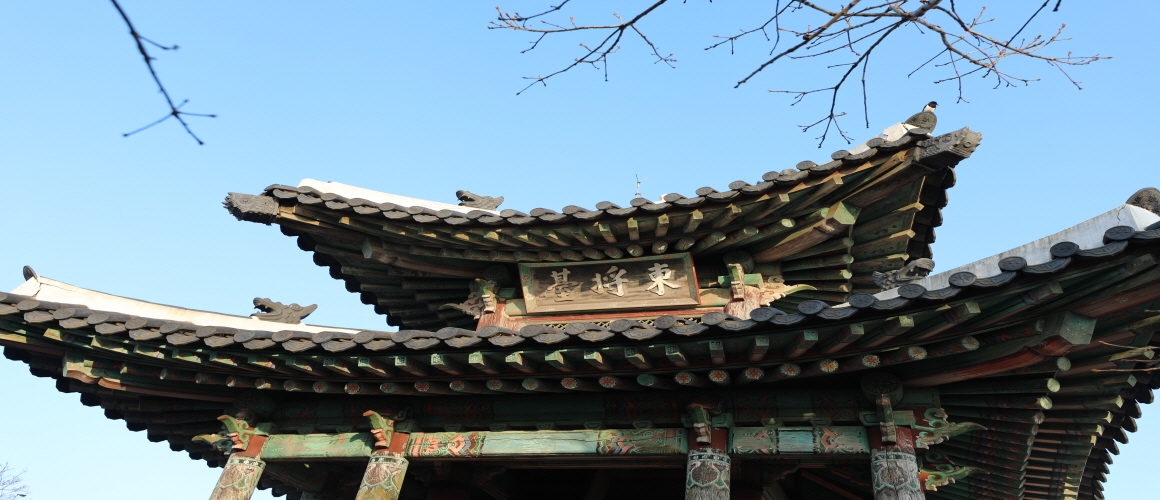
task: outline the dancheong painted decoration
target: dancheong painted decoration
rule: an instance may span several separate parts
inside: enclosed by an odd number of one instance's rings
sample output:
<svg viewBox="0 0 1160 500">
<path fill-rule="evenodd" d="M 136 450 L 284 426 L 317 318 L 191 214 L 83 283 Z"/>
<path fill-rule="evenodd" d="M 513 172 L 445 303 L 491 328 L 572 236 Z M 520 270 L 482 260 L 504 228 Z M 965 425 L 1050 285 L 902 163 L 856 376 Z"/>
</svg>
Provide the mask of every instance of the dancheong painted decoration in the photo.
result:
<svg viewBox="0 0 1160 500">
<path fill-rule="evenodd" d="M 212 500 L 247 499 L 256 488 L 293 499 L 744 499 L 748 500 L 931 499 L 1100 499 L 1110 464 L 1160 383 L 1152 368 L 1160 316 L 1160 191 L 1145 188 L 1118 207 L 1049 236 L 958 268 L 939 270 L 930 249 L 959 166 L 980 144 L 982 135 L 965 127 L 942 135 L 902 122 L 856 147 L 753 179 L 656 199 L 524 211 L 502 208 L 503 197 L 458 192 L 459 205 L 418 200 L 341 184 L 309 180 L 226 197 L 226 209 L 240 220 L 276 226 L 392 327 L 380 331 L 316 326 L 301 322 L 316 306 L 282 303 L 291 297 L 255 298 L 257 313 L 248 317 L 199 311 L 113 296 L 43 277 L 26 267 L 24 285 L 0 296 L 0 342 L 6 355 L 146 437 L 222 470 L 217 485 L 204 485 Z"/>
</svg>

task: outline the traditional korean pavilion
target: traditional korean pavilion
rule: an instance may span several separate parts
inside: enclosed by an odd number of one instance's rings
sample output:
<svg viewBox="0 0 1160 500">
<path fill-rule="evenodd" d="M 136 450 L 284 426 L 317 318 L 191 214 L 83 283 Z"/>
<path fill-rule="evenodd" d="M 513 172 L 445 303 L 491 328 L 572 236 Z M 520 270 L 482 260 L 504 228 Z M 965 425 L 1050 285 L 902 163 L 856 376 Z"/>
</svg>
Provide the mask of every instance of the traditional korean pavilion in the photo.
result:
<svg viewBox="0 0 1160 500">
<path fill-rule="evenodd" d="M 1100 499 L 1110 465 L 1160 382 L 1150 369 L 1160 316 L 1160 191 L 1145 188 L 1124 204 L 1061 232 L 968 265 L 936 273 L 930 250 L 960 164 L 979 146 L 981 135 L 966 128 L 934 136 L 934 115 L 924 112 L 853 149 L 718 189 L 551 210 L 500 209 L 502 199 L 460 191 L 457 206 L 312 180 L 226 197 L 225 208 L 240 220 L 275 226 L 398 331 L 345 329 L 302 323 L 314 307 L 255 298 L 259 312 L 249 317 L 191 310 L 103 294 L 39 276 L 27 267 L 23 286 L 0 296 L 0 342 L 6 355 L 129 428 L 223 471 L 219 483 L 205 487 L 213 500 L 248 499 L 256 487 L 293 499 L 696 499 L 793 500 L 918 499 Z"/>
</svg>

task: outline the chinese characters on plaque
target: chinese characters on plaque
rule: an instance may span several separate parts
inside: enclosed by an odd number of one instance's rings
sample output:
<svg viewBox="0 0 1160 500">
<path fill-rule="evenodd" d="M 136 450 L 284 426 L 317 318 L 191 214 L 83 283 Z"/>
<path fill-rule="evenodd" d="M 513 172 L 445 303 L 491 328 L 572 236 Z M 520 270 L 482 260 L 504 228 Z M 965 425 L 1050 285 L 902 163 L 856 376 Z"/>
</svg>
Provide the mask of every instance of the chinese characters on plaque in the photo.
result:
<svg viewBox="0 0 1160 500">
<path fill-rule="evenodd" d="M 688 305 L 695 305 L 699 303 L 691 259 L 687 253 L 605 261 L 523 264 L 519 266 L 525 301 L 529 312 L 581 311 L 603 309 L 642 308 Z"/>
</svg>

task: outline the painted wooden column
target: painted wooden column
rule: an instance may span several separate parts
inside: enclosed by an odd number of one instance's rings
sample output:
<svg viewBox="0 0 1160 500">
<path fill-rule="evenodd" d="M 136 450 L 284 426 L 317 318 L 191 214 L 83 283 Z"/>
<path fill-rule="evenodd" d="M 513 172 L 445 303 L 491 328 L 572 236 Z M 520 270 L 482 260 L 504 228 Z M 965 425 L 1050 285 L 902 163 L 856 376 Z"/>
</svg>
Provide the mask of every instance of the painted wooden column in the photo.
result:
<svg viewBox="0 0 1160 500">
<path fill-rule="evenodd" d="M 911 429 L 899 426 L 896 430 L 897 442 L 894 444 L 882 444 L 880 437 L 876 431 L 871 429 L 871 465 L 874 496 L 874 500 L 923 500 L 925 497 L 922 490 L 917 461 L 914 449 L 914 442 Z"/>
<path fill-rule="evenodd" d="M 394 433 L 394 421 L 386 419 L 375 412 L 369 411 L 363 414 L 370 419 L 372 424 L 372 434 L 375 439 L 374 448 L 356 496 L 356 500 L 398 500 L 409 463 L 402 453 L 402 450 L 407 440 L 408 434 Z"/>
<path fill-rule="evenodd" d="M 693 433 L 696 437 L 690 444 L 690 450 L 688 454 L 686 473 L 686 491 L 685 500 L 730 500 L 730 487 L 731 459 L 725 450 L 728 439 L 728 429 L 714 429 L 707 407 L 693 404 L 690 408 L 693 418 Z"/>
<path fill-rule="evenodd" d="M 912 429 L 895 425 L 892 405 L 902 399 L 903 389 L 901 381 L 894 376 L 884 373 L 872 373 L 862 378 L 861 386 L 865 396 L 876 404 L 878 411 L 879 427 L 870 429 L 871 461 L 872 482 L 875 500 L 923 500 L 925 497 L 922 490 L 915 450 L 915 443 Z"/>
<path fill-rule="evenodd" d="M 265 469 L 265 462 L 261 460 L 261 452 L 268 436 L 258 434 L 246 421 L 227 416 L 219 417 L 228 432 L 225 438 L 229 439 L 232 451 L 209 500 L 249 500 L 256 488 L 260 478 Z"/>
</svg>

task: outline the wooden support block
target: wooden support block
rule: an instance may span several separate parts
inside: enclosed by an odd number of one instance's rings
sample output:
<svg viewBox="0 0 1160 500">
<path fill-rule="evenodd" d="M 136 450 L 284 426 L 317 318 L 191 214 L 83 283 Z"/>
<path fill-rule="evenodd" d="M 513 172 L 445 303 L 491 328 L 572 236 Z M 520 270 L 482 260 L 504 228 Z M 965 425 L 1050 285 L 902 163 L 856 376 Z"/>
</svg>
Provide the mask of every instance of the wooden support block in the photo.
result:
<svg viewBox="0 0 1160 500">
<path fill-rule="evenodd" d="M 323 368 L 348 377 L 356 377 L 361 374 L 355 372 L 346 362 L 340 359 L 332 357 L 323 357 L 321 359 Z"/>
<path fill-rule="evenodd" d="M 587 258 L 593 260 L 602 260 L 606 257 L 604 254 L 594 248 L 582 248 L 581 251 L 582 255 Z"/>
<path fill-rule="evenodd" d="M 686 236 L 679 239 L 674 246 L 674 249 L 678 251 L 683 251 L 687 250 L 696 244 L 698 240 L 688 236 Z"/>
<path fill-rule="evenodd" d="M 875 347 L 891 341 L 912 329 L 915 325 L 913 316 L 904 315 L 887 319 L 880 329 L 872 335 L 865 337 L 868 339 L 858 347 L 864 348 Z"/>
<path fill-rule="evenodd" d="M 612 259 L 620 259 L 624 257 L 624 252 L 620 248 L 616 247 L 606 247 L 601 249 L 605 255 Z"/>
<path fill-rule="evenodd" d="M 626 251 L 633 257 L 641 257 L 644 253 L 644 249 L 641 245 L 633 244 L 626 247 Z"/>
<path fill-rule="evenodd" d="M 786 359 L 794 359 L 799 357 L 806 353 L 819 339 L 819 333 L 815 330 L 804 330 L 796 336 L 789 347 L 785 351 L 782 357 Z"/>
<path fill-rule="evenodd" d="M 682 231 L 682 234 L 689 234 L 695 232 L 697 228 L 702 222 L 704 218 L 703 214 L 699 210 L 695 210 L 690 213 L 688 218 Z"/>
<path fill-rule="evenodd" d="M 505 358 L 505 362 L 517 370 L 524 373 L 537 373 L 537 363 L 529 358 L 528 352 L 518 351 L 508 354 Z"/>
<path fill-rule="evenodd" d="M 500 367 L 498 366 L 482 352 L 474 352 L 469 355 L 468 363 L 474 368 L 484 373 L 495 375 L 501 373 Z"/>
<path fill-rule="evenodd" d="M 281 390 L 282 388 L 280 381 L 276 379 L 262 378 L 257 378 L 254 382 L 254 388 L 260 390 Z"/>
<path fill-rule="evenodd" d="M 357 360 L 357 367 L 361 370 L 369 374 L 384 378 L 389 378 L 395 375 L 386 364 L 376 359 L 368 357 L 359 357 Z"/>
<path fill-rule="evenodd" d="M 616 244 L 617 240 L 613 231 L 612 232 L 611 224 L 606 222 L 598 223 L 597 222 L 596 227 L 605 242 L 611 244 Z"/>
<path fill-rule="evenodd" d="M 546 354 L 544 358 L 546 363 L 560 371 L 570 373 L 576 371 L 575 364 L 564 354 L 568 351 L 558 350 Z"/>
<path fill-rule="evenodd" d="M 435 368 L 445 373 L 453 375 L 465 375 L 467 371 L 465 367 L 461 364 L 443 354 L 435 353 L 430 355 L 430 365 Z"/>
<path fill-rule="evenodd" d="M 864 326 L 861 324 L 850 324 L 843 327 L 827 342 L 825 347 L 821 349 L 821 354 L 832 354 L 843 350 L 863 337 L 864 333 Z"/>
<path fill-rule="evenodd" d="M 394 357 L 394 367 L 398 369 L 420 377 L 428 376 L 428 371 L 412 356 L 399 355 Z"/>
<path fill-rule="evenodd" d="M 682 367 L 686 367 L 690 364 L 686 355 L 678 345 L 668 345 L 663 348 L 666 356 L 675 366 Z"/>
<path fill-rule="evenodd" d="M 639 228 L 639 222 L 634 218 L 629 218 L 626 222 L 630 241 L 636 241 L 640 239 Z"/>
<path fill-rule="evenodd" d="M 662 238 L 666 236 L 669 228 L 670 220 L 669 216 L 666 214 L 662 214 L 656 218 L 656 227 L 654 231 L 654 238 Z M 654 248 L 655 250 L 655 243 Z"/>
<path fill-rule="evenodd" d="M 763 360 L 769 348 L 770 340 L 768 336 L 756 336 L 751 338 L 750 345 L 747 355 L 748 362 L 759 362 Z"/>
<path fill-rule="evenodd" d="M 607 390 L 595 381 L 587 379 L 582 379 L 574 377 L 568 377 L 561 380 L 561 386 L 565 389 L 572 391 L 599 392 L 603 392 Z"/>
<path fill-rule="evenodd" d="M 663 254 L 667 251 L 668 247 L 668 242 L 664 240 L 657 240 L 652 244 L 651 248 L 652 254 Z"/>
<path fill-rule="evenodd" d="M 714 229 L 719 229 L 730 224 L 735 219 L 743 213 L 743 209 L 735 204 L 731 204 L 724 208 L 712 223 L 711 227 Z"/>
<path fill-rule="evenodd" d="M 674 389 L 678 387 L 672 380 L 664 380 L 652 374 L 641 374 L 636 379 L 638 384 L 645 387 L 656 389 Z"/>
<path fill-rule="evenodd" d="M 553 383 L 552 381 L 534 378 L 525 378 L 522 383 L 522 387 L 527 390 L 535 392 L 563 392 L 566 390 L 557 383 Z"/>
<path fill-rule="evenodd" d="M 677 373 L 673 378 L 674 382 L 681 386 L 690 387 L 708 387 L 712 385 L 705 377 L 688 371 L 683 371 Z"/>
<path fill-rule="evenodd" d="M 634 391 L 642 389 L 641 385 L 634 381 L 627 378 L 612 376 L 603 376 L 598 381 L 601 386 L 607 389 L 620 390 L 632 390 Z"/>
<path fill-rule="evenodd" d="M 653 364 L 646 355 L 637 348 L 633 348 L 624 348 L 624 356 L 627 361 L 639 369 L 646 370 L 653 368 Z"/>
<path fill-rule="evenodd" d="M 726 361 L 725 352 L 723 342 L 718 340 L 708 341 L 708 348 L 712 363 L 716 365 L 723 365 Z"/>
<path fill-rule="evenodd" d="M 583 359 L 593 366 L 603 371 L 609 371 L 613 369 L 613 366 L 606 361 L 603 353 L 598 350 L 586 350 L 583 354 Z"/>
</svg>

